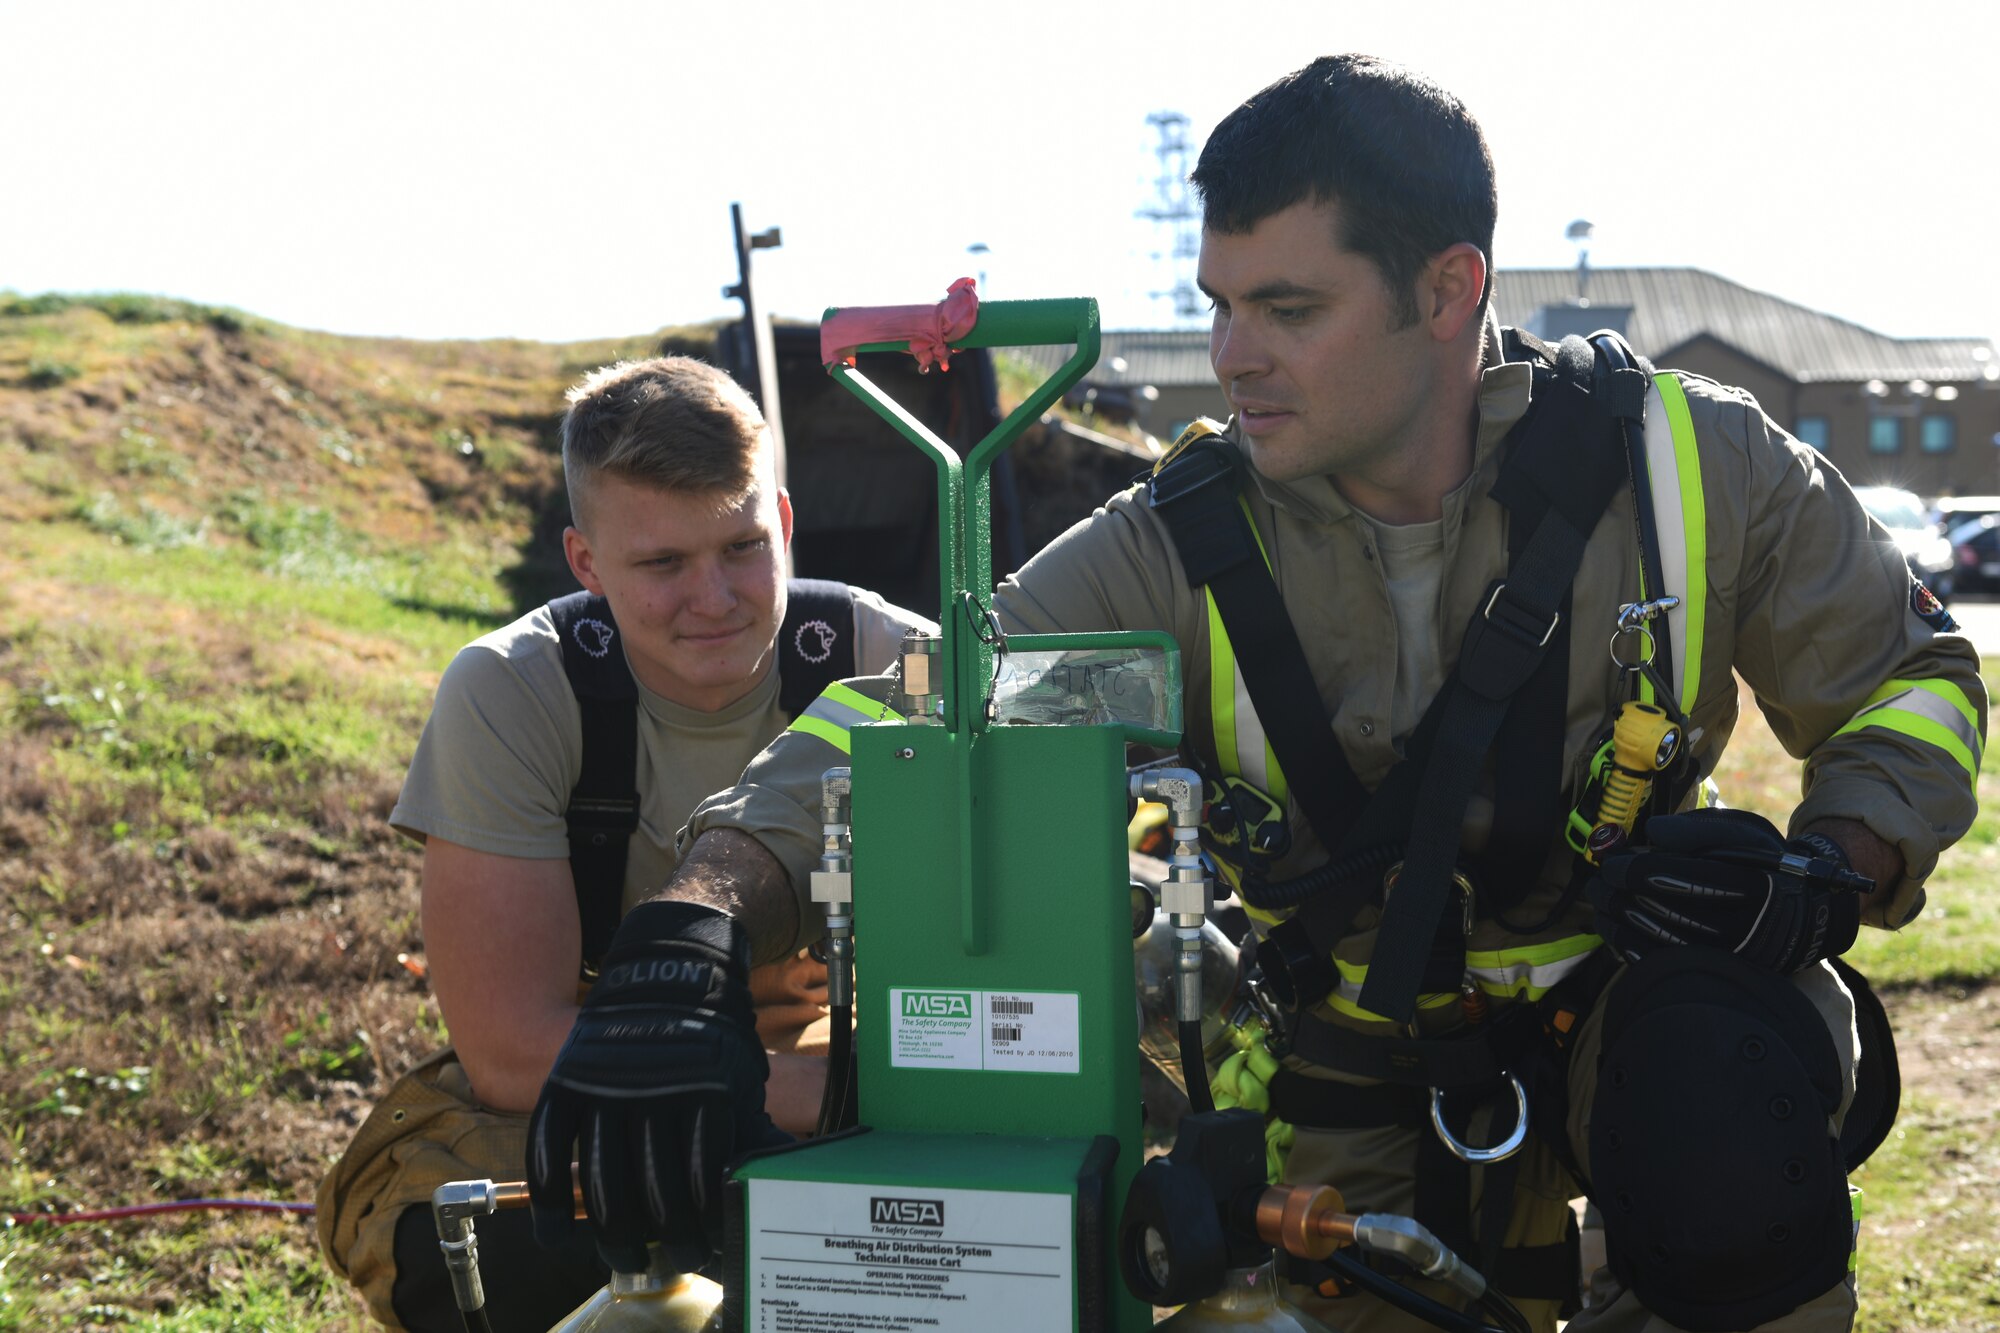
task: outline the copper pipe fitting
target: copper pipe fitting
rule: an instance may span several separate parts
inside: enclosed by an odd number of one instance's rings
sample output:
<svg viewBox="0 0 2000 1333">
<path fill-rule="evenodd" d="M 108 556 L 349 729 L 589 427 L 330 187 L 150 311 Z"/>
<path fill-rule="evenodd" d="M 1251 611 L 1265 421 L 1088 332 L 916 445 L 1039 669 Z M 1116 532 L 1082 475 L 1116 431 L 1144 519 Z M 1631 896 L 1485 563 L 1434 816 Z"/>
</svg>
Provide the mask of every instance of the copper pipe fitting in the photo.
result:
<svg viewBox="0 0 2000 1333">
<path fill-rule="evenodd" d="M 494 1210 L 525 1208 L 530 1204 L 529 1187 L 525 1181 L 510 1182 L 496 1182 L 493 1187 Z M 578 1220 L 586 1219 L 587 1215 L 581 1184 L 573 1184 L 573 1217 Z"/>
<path fill-rule="evenodd" d="M 1330 1186 L 1271 1186 L 1260 1194 L 1255 1210 L 1256 1229 L 1260 1239 L 1291 1254 L 1314 1261 L 1323 1260 L 1337 1248 L 1354 1243 L 1355 1216 L 1345 1213 L 1341 1194 Z"/>
</svg>

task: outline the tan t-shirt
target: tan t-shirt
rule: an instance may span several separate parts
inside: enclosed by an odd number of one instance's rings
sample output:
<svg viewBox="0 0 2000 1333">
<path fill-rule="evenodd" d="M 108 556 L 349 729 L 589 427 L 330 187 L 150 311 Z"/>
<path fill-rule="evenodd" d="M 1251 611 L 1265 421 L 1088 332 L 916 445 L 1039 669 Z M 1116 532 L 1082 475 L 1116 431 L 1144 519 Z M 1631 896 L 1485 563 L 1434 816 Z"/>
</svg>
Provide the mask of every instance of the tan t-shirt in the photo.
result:
<svg viewBox="0 0 2000 1333">
<path fill-rule="evenodd" d="M 1391 735 L 1400 747 L 1442 686 L 1447 675 L 1442 628 L 1442 591 L 1446 560 L 1444 521 L 1440 520 L 1407 525 L 1371 524 L 1395 623 L 1397 660 L 1391 707 Z"/>
<path fill-rule="evenodd" d="M 419 842 L 433 835 L 478 851 L 528 859 L 566 859 L 570 853 L 564 812 L 582 766 L 581 712 L 562 668 L 560 644 L 546 606 L 462 648 L 445 671 L 390 823 Z M 702 798 L 736 784 L 744 766 L 791 721 L 778 707 L 779 679 L 775 672 L 746 697 L 712 714 L 677 705 L 639 685 L 637 779 L 641 802 L 639 826 L 631 839 L 622 898 L 626 910 L 658 889 L 676 868 L 675 834 Z M 906 626 L 936 626 L 864 590 L 854 590 L 856 671 L 875 674 L 889 669 Z"/>
</svg>

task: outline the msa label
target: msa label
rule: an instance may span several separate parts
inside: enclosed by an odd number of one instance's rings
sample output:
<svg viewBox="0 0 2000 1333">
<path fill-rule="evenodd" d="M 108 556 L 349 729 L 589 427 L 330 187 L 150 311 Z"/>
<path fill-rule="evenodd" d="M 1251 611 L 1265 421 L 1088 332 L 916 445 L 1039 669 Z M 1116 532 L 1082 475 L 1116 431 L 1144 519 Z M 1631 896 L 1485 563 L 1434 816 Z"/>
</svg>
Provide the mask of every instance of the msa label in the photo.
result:
<svg viewBox="0 0 2000 1333">
<path fill-rule="evenodd" d="M 1071 1328 L 1074 1276 L 1072 1199 L 1067 1195 L 893 1186 L 908 1193 L 885 1195 L 879 1185 L 756 1179 L 749 1182 L 749 1232 L 746 1248 L 746 1324 L 751 1333 L 989 1333 L 1002 1311 L 1008 1327 L 1042 1330 Z"/>
<path fill-rule="evenodd" d="M 1078 994 L 1070 992 L 995 992 L 891 987 L 891 1062 L 893 1067 L 1052 1073 L 1080 1073 Z"/>
</svg>

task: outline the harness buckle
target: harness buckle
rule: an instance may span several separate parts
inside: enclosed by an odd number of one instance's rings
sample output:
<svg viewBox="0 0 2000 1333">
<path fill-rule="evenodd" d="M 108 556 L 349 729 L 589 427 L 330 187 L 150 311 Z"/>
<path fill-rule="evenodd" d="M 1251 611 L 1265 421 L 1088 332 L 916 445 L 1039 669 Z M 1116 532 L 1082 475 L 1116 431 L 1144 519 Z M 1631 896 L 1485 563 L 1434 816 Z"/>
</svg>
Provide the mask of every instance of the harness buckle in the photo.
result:
<svg viewBox="0 0 2000 1333">
<path fill-rule="evenodd" d="M 1534 642 L 1536 648 L 1546 647 L 1559 625 L 1561 613 L 1550 610 L 1546 627 L 1541 628 L 1537 640 L 1535 624 L 1539 614 L 1528 608 L 1523 608 L 1511 600 L 1503 603 L 1502 596 L 1508 585 L 1506 580 L 1499 580 L 1495 584 L 1481 615 L 1487 622 L 1515 637 Z M 1504 612 L 1504 618 L 1496 620 L 1494 615 L 1496 608 Z"/>
</svg>

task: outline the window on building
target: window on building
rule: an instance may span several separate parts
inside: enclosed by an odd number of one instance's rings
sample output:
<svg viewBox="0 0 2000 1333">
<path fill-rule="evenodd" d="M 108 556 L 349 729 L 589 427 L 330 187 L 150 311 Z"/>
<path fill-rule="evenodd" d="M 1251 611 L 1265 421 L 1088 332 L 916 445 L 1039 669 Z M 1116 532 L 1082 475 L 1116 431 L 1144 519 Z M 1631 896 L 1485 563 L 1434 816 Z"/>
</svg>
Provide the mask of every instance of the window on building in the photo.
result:
<svg viewBox="0 0 2000 1333">
<path fill-rule="evenodd" d="M 1871 417 L 1869 425 L 1869 446 L 1872 453 L 1898 453 L 1902 446 L 1902 418 L 1879 415 Z"/>
<path fill-rule="evenodd" d="M 1923 415 L 1920 424 L 1920 446 L 1923 451 L 1929 453 L 1941 453 L 1953 451 L 1956 441 L 1956 419 L 1952 415 L 1940 413 Z"/>
<path fill-rule="evenodd" d="M 1802 416 L 1797 419 L 1794 435 L 1797 439 L 1824 454 L 1828 452 L 1830 445 L 1830 424 L 1828 418 L 1821 416 Z"/>
</svg>

